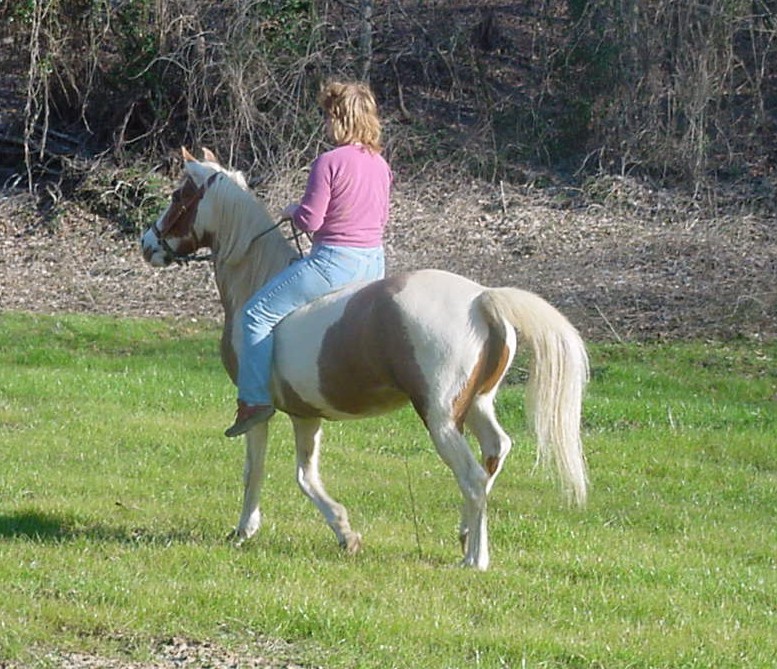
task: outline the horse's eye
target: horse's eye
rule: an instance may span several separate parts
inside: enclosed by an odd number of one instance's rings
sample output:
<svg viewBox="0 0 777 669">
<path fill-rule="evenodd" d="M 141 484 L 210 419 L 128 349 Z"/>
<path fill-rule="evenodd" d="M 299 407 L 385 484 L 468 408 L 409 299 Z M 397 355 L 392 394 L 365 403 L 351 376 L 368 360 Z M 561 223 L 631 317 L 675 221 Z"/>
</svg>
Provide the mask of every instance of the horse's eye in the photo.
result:
<svg viewBox="0 0 777 669">
<path fill-rule="evenodd" d="M 173 192 L 172 199 L 173 202 L 179 202 L 181 198 L 181 194 L 180 190 L 177 190 Z"/>
</svg>

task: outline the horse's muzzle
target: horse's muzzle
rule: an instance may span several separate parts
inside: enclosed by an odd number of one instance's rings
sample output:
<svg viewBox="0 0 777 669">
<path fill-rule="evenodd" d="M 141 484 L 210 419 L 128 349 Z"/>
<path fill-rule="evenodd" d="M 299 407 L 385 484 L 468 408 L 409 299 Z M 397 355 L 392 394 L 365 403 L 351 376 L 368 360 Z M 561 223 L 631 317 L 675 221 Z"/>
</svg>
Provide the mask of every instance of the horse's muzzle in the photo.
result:
<svg viewBox="0 0 777 669">
<path fill-rule="evenodd" d="M 144 260 L 155 267 L 167 267 L 172 263 L 173 258 L 163 247 L 159 245 L 155 235 L 146 232 L 140 240 L 142 253 Z"/>
</svg>

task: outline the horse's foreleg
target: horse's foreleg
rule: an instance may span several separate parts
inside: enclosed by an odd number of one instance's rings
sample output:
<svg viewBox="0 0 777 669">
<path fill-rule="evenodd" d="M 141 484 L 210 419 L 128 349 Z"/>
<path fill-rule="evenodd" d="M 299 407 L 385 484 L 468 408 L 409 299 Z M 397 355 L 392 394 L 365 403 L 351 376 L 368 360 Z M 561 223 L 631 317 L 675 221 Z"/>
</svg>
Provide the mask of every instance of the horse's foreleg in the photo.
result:
<svg viewBox="0 0 777 669">
<path fill-rule="evenodd" d="M 265 465 L 268 437 L 268 423 L 263 423 L 256 426 L 246 434 L 246 453 L 243 478 L 244 482 L 244 494 L 242 512 L 235 533 L 239 542 L 246 540 L 256 533 L 261 523 L 261 514 L 259 506 L 260 495 L 265 473 Z"/>
<path fill-rule="evenodd" d="M 496 418 L 492 395 L 484 395 L 476 398 L 472 405 L 466 418 L 466 425 L 471 431 L 479 443 L 482 456 L 482 465 L 489 476 L 485 494 L 489 494 L 497 477 L 512 446 L 511 440 L 501 427 Z"/>
<path fill-rule="evenodd" d="M 345 507 L 332 499 L 327 493 L 320 479 L 318 463 L 322 431 L 320 419 L 309 419 L 293 418 L 297 456 L 297 481 L 304 494 L 316 505 L 334 532 L 341 547 L 353 555 L 361 549 L 361 536 L 351 529 Z"/>
<path fill-rule="evenodd" d="M 483 570 L 487 569 L 489 562 L 486 504 L 486 489 L 488 476 L 472 454 L 465 438 L 456 428 L 452 421 L 447 420 L 438 426 L 427 420 L 430 433 L 440 456 L 453 472 L 463 496 L 463 501 L 460 537 L 465 553 L 463 565 Z"/>
</svg>

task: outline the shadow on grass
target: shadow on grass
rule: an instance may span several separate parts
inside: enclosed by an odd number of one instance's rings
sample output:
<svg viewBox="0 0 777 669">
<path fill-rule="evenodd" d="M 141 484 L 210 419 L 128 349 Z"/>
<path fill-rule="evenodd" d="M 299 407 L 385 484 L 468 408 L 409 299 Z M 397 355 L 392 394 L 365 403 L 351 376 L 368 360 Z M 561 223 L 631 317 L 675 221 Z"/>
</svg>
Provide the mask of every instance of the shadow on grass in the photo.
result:
<svg viewBox="0 0 777 669">
<path fill-rule="evenodd" d="M 84 539 L 99 542 L 112 542 L 136 545 L 167 545 L 179 543 L 189 543 L 203 540 L 187 528 L 178 531 L 166 532 L 155 532 L 143 527 L 131 527 L 111 526 L 67 515 L 61 515 L 36 511 L 21 511 L 8 514 L 0 514 L 0 539 L 27 539 L 44 543 L 60 543 Z"/>
</svg>

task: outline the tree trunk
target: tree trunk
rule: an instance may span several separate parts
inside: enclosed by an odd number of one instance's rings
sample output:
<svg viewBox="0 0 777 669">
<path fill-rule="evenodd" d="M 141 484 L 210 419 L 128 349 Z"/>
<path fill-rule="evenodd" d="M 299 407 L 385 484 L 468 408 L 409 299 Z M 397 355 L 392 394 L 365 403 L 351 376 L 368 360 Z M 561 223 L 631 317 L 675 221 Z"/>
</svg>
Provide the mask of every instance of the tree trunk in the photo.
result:
<svg viewBox="0 0 777 669">
<path fill-rule="evenodd" d="M 361 0 L 360 5 L 360 33 L 359 46 L 360 78 L 364 81 L 369 82 L 373 51 L 372 45 L 373 27 L 372 21 L 374 5 L 373 0 Z"/>
</svg>

